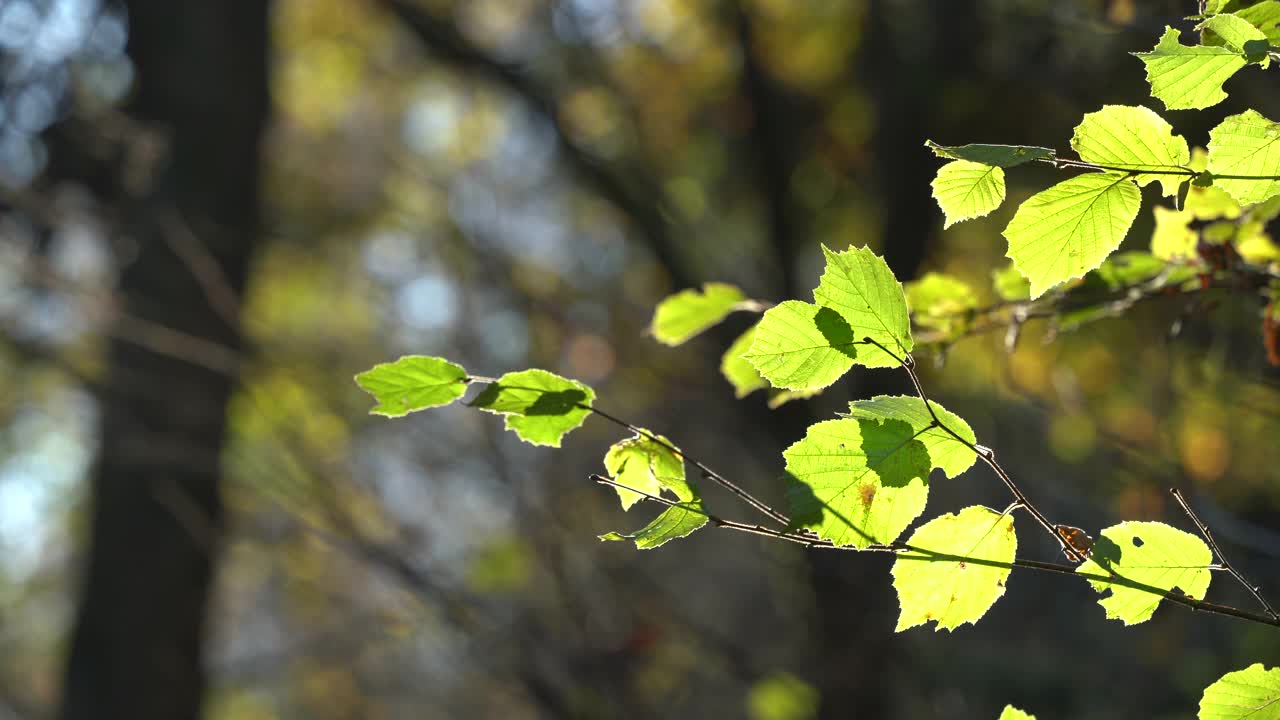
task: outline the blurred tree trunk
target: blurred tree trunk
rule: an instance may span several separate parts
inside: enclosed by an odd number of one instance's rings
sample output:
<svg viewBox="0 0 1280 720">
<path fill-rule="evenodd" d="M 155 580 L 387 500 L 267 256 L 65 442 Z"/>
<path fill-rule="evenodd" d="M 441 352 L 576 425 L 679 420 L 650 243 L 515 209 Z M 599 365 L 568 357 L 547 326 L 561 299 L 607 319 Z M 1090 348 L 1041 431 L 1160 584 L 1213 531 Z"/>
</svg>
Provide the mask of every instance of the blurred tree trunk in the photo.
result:
<svg viewBox="0 0 1280 720">
<path fill-rule="evenodd" d="M 133 118 L 162 134 L 165 150 L 150 184 L 136 192 L 124 219 L 137 256 L 126 258 L 121 283 L 122 312 L 138 321 L 157 324 L 232 351 L 217 359 L 199 342 L 171 342 L 177 354 L 120 340 L 135 333 L 117 332 L 110 344 L 102 403 L 102 443 L 92 482 L 92 526 L 87 566 L 71 646 L 60 716 L 67 720 L 86 718 L 194 718 L 199 715 L 205 680 L 201 659 L 204 622 L 222 528 L 219 457 L 225 432 L 225 406 L 237 377 L 234 359 L 242 338 L 234 315 L 209 298 L 208 282 L 219 282 L 237 298 L 243 288 L 259 220 L 259 143 L 268 111 L 267 78 L 268 3 L 258 0 L 185 1 L 135 0 L 126 3 L 130 22 L 129 54 L 135 65 L 137 91 L 129 110 Z M 190 257 L 194 249 L 218 267 L 197 270 Z M 186 261 L 175 254 L 176 239 L 187 246 Z"/>
<path fill-rule="evenodd" d="M 874 174 L 885 210 L 879 250 L 896 277 L 903 283 L 916 277 L 940 226 L 940 217 L 929 187 L 937 166 L 923 145 L 939 112 L 937 88 L 947 86 L 950 68 L 971 66 L 974 48 L 981 47 L 981 33 L 973 0 L 933 4 L 923 0 L 874 0 L 870 3 L 865 43 L 859 65 L 875 107 Z M 821 718 L 876 718 L 894 715 L 894 689 L 889 682 L 902 649 L 892 636 L 898 607 L 895 593 L 887 582 L 887 560 L 860 557 L 856 563 L 838 553 L 817 554 L 811 560 L 812 581 L 818 606 Z M 902 373 L 854 373 L 856 397 L 913 393 Z M 915 35 L 919 28 L 902 25 L 901 16 L 928 17 L 927 35 Z"/>
</svg>

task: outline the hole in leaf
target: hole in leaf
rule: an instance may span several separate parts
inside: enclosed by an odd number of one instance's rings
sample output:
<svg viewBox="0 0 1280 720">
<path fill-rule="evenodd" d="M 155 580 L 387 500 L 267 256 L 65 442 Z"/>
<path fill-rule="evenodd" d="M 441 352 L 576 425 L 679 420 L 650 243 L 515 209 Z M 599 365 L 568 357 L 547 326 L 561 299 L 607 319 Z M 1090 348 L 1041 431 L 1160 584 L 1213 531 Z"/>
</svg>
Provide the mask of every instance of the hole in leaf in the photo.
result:
<svg viewBox="0 0 1280 720">
<path fill-rule="evenodd" d="M 1138 536 L 1133 536 L 1132 542 L 1135 547 L 1141 547 L 1144 545 L 1144 541 Z"/>
</svg>

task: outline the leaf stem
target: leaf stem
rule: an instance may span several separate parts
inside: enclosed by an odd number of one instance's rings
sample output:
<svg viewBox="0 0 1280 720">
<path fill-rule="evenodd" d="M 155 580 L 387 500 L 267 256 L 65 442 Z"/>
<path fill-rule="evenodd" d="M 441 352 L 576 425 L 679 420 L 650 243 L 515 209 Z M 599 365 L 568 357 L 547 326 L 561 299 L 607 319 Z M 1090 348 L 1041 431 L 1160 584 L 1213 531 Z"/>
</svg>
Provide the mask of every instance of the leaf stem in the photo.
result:
<svg viewBox="0 0 1280 720">
<path fill-rule="evenodd" d="M 1171 488 L 1170 492 L 1181 507 L 1195 525 L 1208 544 L 1221 566 L 1226 570 L 1242 585 L 1249 591 L 1272 619 L 1280 621 L 1280 616 L 1262 595 L 1260 587 L 1250 582 L 1230 563 L 1217 544 L 1207 524 L 1202 521 L 1192 509 L 1180 491 L 1176 488 Z"/>
</svg>

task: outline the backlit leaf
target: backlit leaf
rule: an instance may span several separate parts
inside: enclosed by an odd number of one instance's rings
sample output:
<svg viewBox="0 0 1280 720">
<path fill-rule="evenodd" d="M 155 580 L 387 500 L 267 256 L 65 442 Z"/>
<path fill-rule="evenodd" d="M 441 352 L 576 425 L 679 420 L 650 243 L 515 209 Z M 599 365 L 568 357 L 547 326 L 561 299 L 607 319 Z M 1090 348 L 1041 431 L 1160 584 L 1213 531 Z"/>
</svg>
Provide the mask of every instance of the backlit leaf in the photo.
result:
<svg viewBox="0 0 1280 720">
<path fill-rule="evenodd" d="M 653 549 L 671 540 L 687 536 L 707 523 L 708 519 L 697 491 L 687 480 L 683 460 L 677 448 L 664 438 L 645 431 L 615 443 L 606 454 L 604 462 L 607 471 L 618 483 L 652 495 L 661 495 L 665 492 L 679 501 L 679 506 L 668 506 L 652 521 L 642 529 L 633 533 L 612 532 L 599 537 L 603 540 L 632 540 L 638 549 Z M 619 495 L 623 508 L 627 510 L 645 497 L 623 488 L 615 488 Z"/>
<path fill-rule="evenodd" d="M 1199 707 L 1198 720 L 1280 720 L 1280 668 L 1267 669 L 1259 662 L 1244 669 L 1228 673 L 1205 689 Z"/>
<path fill-rule="evenodd" d="M 722 374 L 733 387 L 735 396 L 740 399 L 757 390 L 766 388 L 770 385 L 744 356 L 750 349 L 754 341 L 756 326 L 753 325 L 740 335 L 731 345 L 722 357 L 720 368 Z"/>
<path fill-rule="evenodd" d="M 769 309 L 756 327 L 754 339 L 749 351 L 743 356 L 773 387 L 800 390 L 824 388 L 835 382 L 851 368 L 857 353 L 854 334 L 848 322 L 832 309 L 791 299 Z"/>
<path fill-rule="evenodd" d="M 955 514 L 948 514 L 934 519 L 918 529 L 906 542 L 915 549 L 899 553 L 892 569 L 893 584 L 898 593 L 901 609 L 897 632 L 935 620 L 937 629 L 951 630 L 965 623 L 976 623 L 1004 593 L 1017 545 L 1012 516 L 980 506 L 971 506 Z"/>
<path fill-rule="evenodd" d="M 1071 144 L 1083 161 L 1126 170 L 1152 170 L 1173 173 L 1179 172 L 1190 160 L 1190 149 L 1184 138 L 1173 134 L 1171 125 L 1150 109 L 1139 106 L 1106 105 L 1099 111 L 1087 114 L 1075 129 Z M 1181 174 L 1138 174 L 1132 178 L 1142 187 L 1153 181 L 1159 181 L 1166 196 L 1176 196 L 1180 184 L 1190 178 L 1185 172 Z"/>
<path fill-rule="evenodd" d="M 1005 199 L 1005 185 L 1004 172 L 999 166 L 987 165 L 960 160 L 947 163 L 940 167 L 931 185 L 933 194 L 945 216 L 944 229 L 964 220 L 985 216 L 998 207 Z"/>
<path fill-rule="evenodd" d="M 506 374 L 486 387 L 470 404 L 483 410 L 505 415 L 505 425 L 523 440 L 532 444 L 559 447 L 563 436 L 568 432 L 580 426 L 590 412 L 589 408 L 595 398 L 594 391 L 588 386 L 539 369 L 532 369 Z"/>
<path fill-rule="evenodd" d="M 1089 575 L 1089 581 L 1098 592 L 1111 591 L 1098 601 L 1106 611 L 1106 618 L 1121 620 L 1126 625 L 1139 623 L 1151 618 L 1162 597 L 1147 590 L 1124 586 L 1106 578 L 1111 572 L 1126 580 L 1167 591 L 1177 588 L 1182 594 L 1195 599 L 1204 599 L 1211 577 L 1209 566 L 1213 560 L 1211 551 L 1199 537 L 1158 522 L 1126 522 L 1102 530 L 1089 558 L 1077 568 L 1077 573 Z"/>
<path fill-rule="evenodd" d="M 608 474 L 621 484 L 656 496 L 664 489 L 669 489 L 682 499 L 691 499 L 682 495 L 682 491 L 687 485 L 683 458 L 671 449 L 675 446 L 659 435 L 638 433 L 632 437 L 621 440 L 610 447 L 604 458 L 604 465 Z M 615 488 L 625 511 L 645 496 L 621 488 Z"/>
<path fill-rule="evenodd" d="M 924 446 L 929 457 L 930 468 L 939 468 L 949 477 L 954 478 L 968 469 L 976 461 L 976 452 L 941 427 L 930 427 L 932 419 L 921 398 L 913 396 L 877 396 L 871 399 L 852 401 L 846 417 L 878 421 L 891 420 L 905 422 Z M 976 438 L 970 426 L 963 419 L 947 410 L 937 402 L 930 401 L 930 405 L 942 424 L 970 444 L 976 443 Z"/>
<path fill-rule="evenodd" d="M 883 345 L 899 357 L 905 356 L 913 347 L 907 306 L 903 289 L 883 259 L 866 247 L 837 252 L 822 246 L 827 265 L 813 296 L 817 304 L 834 310 L 845 319 L 855 339 L 859 342 L 868 337 Z M 868 367 L 893 367 L 899 364 L 898 360 L 873 345 L 854 345 L 854 363 Z"/>
<path fill-rule="evenodd" d="M 1252 109 L 1243 113 L 1226 118 L 1210 132 L 1208 170 L 1214 177 L 1214 186 L 1221 188 L 1243 205 L 1258 203 L 1280 194 L 1280 126 Z M 1251 179 L 1226 176 L 1250 176 L 1258 179 Z"/>
<path fill-rule="evenodd" d="M 380 364 L 355 376 L 356 383 L 379 402 L 370 412 L 391 417 L 399 417 L 415 411 L 449 404 L 464 394 L 467 386 L 467 372 L 460 366 L 438 357 L 418 356 L 404 356 L 393 362 Z"/>
<path fill-rule="evenodd" d="M 965 312 L 978 307 L 978 298 L 974 290 L 965 282 L 953 276 L 930 271 L 918 280 L 906 284 L 905 289 L 909 307 L 913 318 L 918 325 L 948 330 L 964 322 Z"/>
<path fill-rule="evenodd" d="M 1038 297 L 1058 283 L 1077 277 L 1098 266 L 1120 244 L 1136 216 L 1141 204 L 1140 190 L 1126 176 L 1112 173 L 1089 173 L 1063 181 L 1031 197 L 1022 204 L 1004 232 L 1009 244 L 1008 254 L 1020 272 L 1030 280 L 1032 298 Z"/>
<path fill-rule="evenodd" d="M 1010 705 L 1007 705 L 997 720 L 1036 720 L 1034 716 Z"/>
<path fill-rule="evenodd" d="M 1268 42 L 1265 34 L 1246 19 L 1231 13 L 1224 13 L 1210 17 L 1199 25 L 1198 29 L 1204 30 L 1215 35 L 1220 42 L 1214 43 L 1205 42 L 1204 44 L 1220 44 L 1244 56 L 1249 63 L 1257 62 L 1265 68 L 1270 63 L 1267 56 Z"/>
<path fill-rule="evenodd" d="M 712 282 L 704 284 L 701 291 L 688 289 L 667 297 L 657 305 L 651 327 L 652 334 L 659 342 L 671 346 L 678 345 L 720 322 L 747 299 L 738 287 L 729 284 Z"/>
<path fill-rule="evenodd" d="M 1280 3 L 1276 0 L 1264 0 L 1251 6 L 1235 10 L 1233 14 L 1245 20 L 1259 29 L 1270 44 L 1280 44 Z"/>
<path fill-rule="evenodd" d="M 1226 47 L 1210 46 L 1184 46 L 1179 41 L 1179 31 L 1167 26 L 1165 32 L 1152 52 L 1134 53 L 1145 65 L 1153 96 L 1161 100 L 1167 109 L 1201 109 L 1217 104 L 1228 96 L 1222 88 L 1223 83 L 1249 62 L 1243 55 Z"/>
<path fill-rule="evenodd" d="M 1017 270 L 1016 266 L 1011 263 L 1003 267 L 991 271 L 993 288 L 998 296 L 1004 301 L 1015 302 L 1030 299 L 1030 288 L 1029 281 Z"/>
<path fill-rule="evenodd" d="M 637 549 L 654 549 L 672 540 L 685 537 L 704 526 L 708 521 L 701 500 L 691 500 L 675 506 L 669 506 L 644 528 L 633 533 L 610 532 L 599 536 L 602 541 L 633 541 Z"/>
<path fill-rule="evenodd" d="M 850 418 L 820 422 L 809 427 L 805 437 L 785 450 L 786 468 L 792 479 L 788 492 L 794 522 L 839 545 L 853 545 L 861 548 L 894 541 L 924 509 L 928 493 L 926 481 L 930 468 L 928 451 L 909 424 L 899 420 L 879 421 Z"/>
</svg>

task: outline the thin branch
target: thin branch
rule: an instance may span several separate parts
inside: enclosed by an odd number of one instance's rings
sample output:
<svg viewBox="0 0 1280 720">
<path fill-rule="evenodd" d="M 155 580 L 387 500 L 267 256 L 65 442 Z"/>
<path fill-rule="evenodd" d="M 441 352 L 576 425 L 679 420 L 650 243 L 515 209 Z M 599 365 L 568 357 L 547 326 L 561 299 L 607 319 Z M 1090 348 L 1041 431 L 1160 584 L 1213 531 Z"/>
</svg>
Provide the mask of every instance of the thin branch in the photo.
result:
<svg viewBox="0 0 1280 720">
<path fill-rule="evenodd" d="M 1262 595 L 1260 587 L 1247 580 L 1228 560 L 1217 544 L 1207 524 L 1203 522 L 1191 508 L 1189 504 L 1177 488 L 1171 488 L 1170 492 L 1184 511 L 1196 526 L 1208 544 L 1221 566 L 1225 569 L 1242 585 L 1249 591 L 1272 619 L 1280 620 L 1280 616 Z"/>
<path fill-rule="evenodd" d="M 754 496 L 727 478 L 700 461 L 656 435 L 597 407 L 583 403 L 575 403 L 575 407 L 592 413 L 611 423 L 645 438 L 657 444 L 698 469 L 704 478 L 712 480 L 723 487 L 744 502 L 783 526 L 790 525 L 790 518 Z M 466 382 L 495 383 L 499 380 L 490 377 L 473 375 L 465 378 Z"/>
<path fill-rule="evenodd" d="M 671 224 L 660 211 L 661 193 L 649 184 L 636 185 L 636 179 L 627 180 L 612 171 L 609 164 L 573 139 L 573 134 L 555 105 L 556 93 L 533 76 L 522 65 L 506 62 L 486 54 L 468 42 L 457 30 L 451 21 L 434 17 L 426 10 L 406 0 L 383 0 L 383 5 L 411 32 L 418 38 L 427 52 L 458 67 L 486 77 L 522 100 L 547 120 L 555 130 L 557 144 L 572 171 L 595 190 L 633 223 L 655 256 L 665 266 L 678 288 L 695 286 L 695 275 L 679 250 Z"/>
<path fill-rule="evenodd" d="M 1133 166 L 1127 167 L 1114 166 L 1064 158 L 1055 156 L 1051 158 L 1036 158 L 1040 162 L 1053 165 L 1058 168 L 1067 167 L 1071 168 L 1123 173 L 1134 175 L 1174 175 L 1195 178 L 1201 174 L 1188 168 L 1169 166 L 1158 166 L 1148 169 Z M 1280 175 L 1250 175 L 1228 174 L 1212 174 L 1213 178 L 1220 179 L 1271 181 L 1280 180 Z"/>
<path fill-rule="evenodd" d="M 1027 510 L 1041 527 L 1057 541 L 1068 558 L 1078 562 L 1084 562 L 1085 558 L 1057 530 L 1055 525 L 1037 508 L 1030 501 L 1000 464 L 996 461 L 994 451 L 989 448 L 971 442 L 943 423 L 933 409 L 915 370 L 915 362 L 909 353 L 900 357 L 872 338 L 866 337 L 863 342 L 877 347 L 897 361 L 908 374 L 917 394 L 923 402 L 932 419 L 932 423 L 974 452 L 984 461 L 1006 486 L 1013 496 L 1017 505 Z"/>
<path fill-rule="evenodd" d="M 231 329 L 240 328 L 240 299 L 218 261 L 198 236 L 177 207 L 161 212 L 161 222 L 164 227 L 160 234 L 169 247 L 190 272 L 199 285 L 211 307 Z"/>
<path fill-rule="evenodd" d="M 607 477 L 594 474 L 589 477 L 598 484 L 624 489 L 670 508 L 678 508 L 704 515 L 714 527 L 798 544 L 810 548 L 854 552 L 858 551 L 900 553 L 906 552 L 917 553 L 919 559 L 930 562 L 960 562 L 1009 569 L 1020 568 L 1118 585 L 1150 593 L 1192 610 L 1240 619 L 1280 628 L 1280 619 L 1230 606 L 1192 598 L 1188 596 L 1132 580 L 1116 574 L 1104 575 L 1079 571 L 1079 566 L 1033 560 L 1019 559 L 1007 562 L 937 552 L 898 542 L 887 544 L 876 544 L 860 549 L 855 546 L 836 545 L 828 540 L 724 519 L 702 508 L 694 507 L 625 485 Z"/>
<path fill-rule="evenodd" d="M 790 518 L 755 497 L 739 486 L 696 459 L 651 433 L 628 422 L 597 408 L 579 404 L 579 408 L 584 408 L 617 425 L 643 436 L 670 451 L 695 466 L 706 478 L 714 481 L 752 507 L 784 526 L 790 526 Z"/>
</svg>

